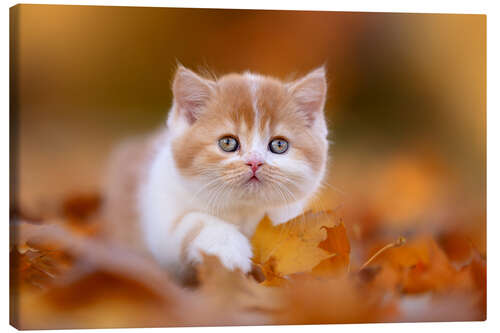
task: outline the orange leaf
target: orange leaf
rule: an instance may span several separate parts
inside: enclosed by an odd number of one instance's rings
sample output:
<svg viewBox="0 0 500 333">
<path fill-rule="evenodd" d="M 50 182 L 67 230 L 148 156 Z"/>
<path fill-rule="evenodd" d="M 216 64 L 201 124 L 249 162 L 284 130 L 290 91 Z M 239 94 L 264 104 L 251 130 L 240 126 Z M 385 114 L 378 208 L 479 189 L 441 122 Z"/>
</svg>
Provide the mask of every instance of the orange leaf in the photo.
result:
<svg viewBox="0 0 500 333">
<path fill-rule="evenodd" d="M 336 255 L 324 260 L 314 267 L 312 271 L 315 275 L 326 276 L 335 275 L 347 272 L 349 265 L 350 245 L 345 226 L 342 222 L 332 227 L 323 226 L 322 229 L 327 230 L 327 235 L 326 239 L 319 243 L 318 247 Z"/>
<path fill-rule="evenodd" d="M 332 227 L 335 225 L 335 215 L 331 212 L 306 212 L 301 216 L 289 222 L 277 226 L 273 226 L 270 220 L 266 217 L 261 221 L 252 239 L 252 243 L 254 251 L 254 262 L 263 266 L 274 256 L 273 270 L 279 276 L 283 276 L 296 273 L 309 272 L 322 261 L 335 255 L 317 245 L 325 239 L 325 231 L 323 226 Z"/>
</svg>

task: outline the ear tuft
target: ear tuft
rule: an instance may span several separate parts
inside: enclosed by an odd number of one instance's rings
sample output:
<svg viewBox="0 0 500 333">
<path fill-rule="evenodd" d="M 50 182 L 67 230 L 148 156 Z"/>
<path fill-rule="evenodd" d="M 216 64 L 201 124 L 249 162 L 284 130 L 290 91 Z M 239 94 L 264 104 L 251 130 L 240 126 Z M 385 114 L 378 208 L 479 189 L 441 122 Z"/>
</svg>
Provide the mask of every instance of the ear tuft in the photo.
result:
<svg viewBox="0 0 500 333">
<path fill-rule="evenodd" d="M 317 116 L 322 114 L 325 102 L 327 89 L 326 76 L 326 72 L 324 66 L 322 66 L 312 71 L 305 76 L 288 84 L 288 87 L 299 109 L 299 111 L 304 113 L 309 121 L 313 123 Z"/>
<path fill-rule="evenodd" d="M 203 78 L 181 65 L 179 65 L 173 83 L 173 94 L 176 107 L 181 116 L 185 117 L 189 124 L 194 123 L 206 105 L 213 93 L 214 86 L 214 82 Z"/>
</svg>

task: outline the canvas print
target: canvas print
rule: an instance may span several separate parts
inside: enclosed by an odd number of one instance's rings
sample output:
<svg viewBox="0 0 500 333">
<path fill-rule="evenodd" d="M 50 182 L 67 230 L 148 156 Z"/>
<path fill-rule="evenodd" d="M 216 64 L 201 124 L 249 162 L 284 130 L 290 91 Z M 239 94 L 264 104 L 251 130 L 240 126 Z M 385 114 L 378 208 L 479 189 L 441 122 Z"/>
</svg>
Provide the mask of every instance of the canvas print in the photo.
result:
<svg viewBox="0 0 500 333">
<path fill-rule="evenodd" d="M 80 6 L 21 4 L 10 8 L 10 323 L 18 329 L 43 329 L 416 322 L 439 321 L 480 321 L 486 318 L 486 15 Z"/>
</svg>

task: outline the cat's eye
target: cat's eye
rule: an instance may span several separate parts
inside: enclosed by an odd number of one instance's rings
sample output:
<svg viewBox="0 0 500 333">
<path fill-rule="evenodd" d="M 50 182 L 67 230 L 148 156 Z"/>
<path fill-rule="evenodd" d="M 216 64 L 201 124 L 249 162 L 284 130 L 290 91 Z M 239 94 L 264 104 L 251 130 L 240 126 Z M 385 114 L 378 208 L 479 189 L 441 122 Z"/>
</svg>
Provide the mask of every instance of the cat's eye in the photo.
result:
<svg viewBox="0 0 500 333">
<path fill-rule="evenodd" d="M 276 154 L 282 154 L 286 152 L 288 148 L 288 143 L 285 139 L 279 138 L 275 138 L 277 139 L 273 139 L 269 144 L 269 148 L 271 151 L 272 152 Z"/>
<path fill-rule="evenodd" d="M 226 136 L 219 139 L 218 144 L 221 149 L 226 152 L 233 152 L 237 150 L 239 145 L 239 144 L 236 138 L 230 136 Z"/>
</svg>

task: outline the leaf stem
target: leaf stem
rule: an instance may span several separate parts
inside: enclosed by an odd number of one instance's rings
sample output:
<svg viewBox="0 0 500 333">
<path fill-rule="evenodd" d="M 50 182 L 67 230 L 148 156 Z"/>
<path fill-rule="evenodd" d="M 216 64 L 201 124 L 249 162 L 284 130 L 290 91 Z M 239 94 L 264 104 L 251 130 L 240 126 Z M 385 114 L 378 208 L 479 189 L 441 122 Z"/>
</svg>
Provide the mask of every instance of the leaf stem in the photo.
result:
<svg viewBox="0 0 500 333">
<path fill-rule="evenodd" d="M 386 245 L 379 250 L 373 255 L 360 267 L 359 271 L 363 270 L 365 268 L 377 257 L 382 253 L 387 250 L 391 248 L 398 247 L 403 245 L 406 243 L 406 239 L 402 236 L 401 236 L 394 242 L 392 242 Z"/>
</svg>

